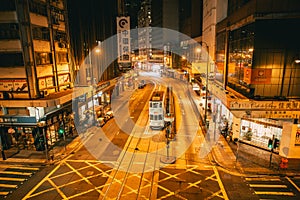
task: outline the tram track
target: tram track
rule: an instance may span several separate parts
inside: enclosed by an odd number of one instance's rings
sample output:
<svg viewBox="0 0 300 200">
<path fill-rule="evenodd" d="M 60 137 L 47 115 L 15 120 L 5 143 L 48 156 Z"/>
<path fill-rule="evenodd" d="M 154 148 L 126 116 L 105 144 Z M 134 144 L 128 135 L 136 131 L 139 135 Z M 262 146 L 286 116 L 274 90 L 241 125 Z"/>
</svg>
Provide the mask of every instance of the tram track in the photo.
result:
<svg viewBox="0 0 300 200">
<path fill-rule="evenodd" d="M 134 141 L 135 135 L 133 135 L 129 140 L 128 144 L 125 149 L 120 161 L 111 178 L 109 185 L 106 189 L 103 199 L 111 198 L 110 194 L 116 194 L 114 185 L 119 185 L 117 195 L 113 197 L 113 199 L 121 199 L 122 195 L 126 195 L 135 196 L 134 200 L 135 199 L 139 199 L 139 195 L 144 195 L 143 188 L 143 184 L 145 184 L 145 174 L 148 173 L 149 167 L 153 169 L 150 176 L 151 178 L 151 184 L 150 190 L 147 195 L 151 195 L 153 189 L 154 181 L 153 177 L 154 177 L 157 161 L 159 155 L 157 150 L 158 150 L 159 145 L 155 144 L 156 143 L 151 143 L 152 138 L 145 138 L 139 137 L 137 141 Z M 150 166 L 148 161 L 151 149 L 150 150 L 151 144 L 157 145 L 154 148 L 155 152 L 154 161 Z M 139 179 L 139 184 L 132 188 L 128 187 L 132 185 L 132 176 L 136 184 L 137 178 Z M 140 163 L 143 163 L 141 167 L 141 171 L 136 172 L 136 168 L 139 168 Z M 140 151 L 140 145 L 144 145 L 144 150 Z M 144 154 L 142 157 L 138 155 L 141 152 Z M 146 132 L 152 131 L 151 129 L 147 128 Z M 126 168 L 122 167 L 122 163 L 126 165 Z M 148 140 L 146 146 L 145 144 L 145 140 Z M 136 194 L 133 194 L 132 191 L 136 191 Z M 127 164 L 127 159 L 129 161 Z"/>
<path fill-rule="evenodd" d="M 155 169 L 157 164 L 158 154 L 157 150 L 158 150 L 159 145 L 152 141 L 152 137 L 144 137 L 146 133 L 153 135 L 153 131 L 149 128 L 149 121 L 148 119 L 146 128 L 143 132 L 139 132 L 134 128 L 131 134 L 126 143 L 125 147 L 122 152 L 117 162 L 117 165 L 110 177 L 107 188 L 106 186 L 103 191 L 104 195 L 102 199 L 120 199 L 125 196 L 130 196 L 130 199 L 138 199 L 145 194 L 147 197 L 152 195 L 152 189 L 153 191 Z M 154 156 L 154 162 L 149 165 L 149 155 L 152 155 L 150 146 L 155 144 L 153 151 L 156 152 Z M 150 191 L 145 191 L 142 185 L 149 184 L 149 182 L 146 178 L 149 177 L 150 179 L 150 187 L 147 189 Z M 154 83 L 154 91 L 158 86 L 159 90 L 160 88 L 158 84 Z M 152 171 L 148 175 L 149 166 L 151 167 Z M 147 103 L 143 110 L 147 110 L 145 108 L 147 105 Z M 135 179 L 139 179 L 137 184 L 137 180 Z M 142 166 L 138 166 L 142 164 Z M 140 171 L 136 170 L 140 169 Z"/>
</svg>

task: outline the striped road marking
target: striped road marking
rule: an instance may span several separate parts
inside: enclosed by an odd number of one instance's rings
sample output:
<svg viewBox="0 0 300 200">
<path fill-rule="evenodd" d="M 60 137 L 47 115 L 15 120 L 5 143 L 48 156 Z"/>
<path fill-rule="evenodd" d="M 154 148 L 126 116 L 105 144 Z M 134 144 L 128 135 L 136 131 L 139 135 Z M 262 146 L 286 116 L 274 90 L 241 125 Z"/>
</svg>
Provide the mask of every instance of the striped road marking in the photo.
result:
<svg viewBox="0 0 300 200">
<path fill-rule="evenodd" d="M 0 184 L 0 187 L 3 188 L 17 188 L 18 185 L 2 184 Z"/>
<path fill-rule="evenodd" d="M 273 178 L 259 177 L 253 177 L 251 178 L 245 178 L 246 181 L 281 181 L 280 178 Z"/>
<path fill-rule="evenodd" d="M 4 177 L 0 177 L 0 180 L 7 181 L 17 181 L 22 182 L 26 180 L 27 179 L 21 178 L 14 178 Z"/>
<path fill-rule="evenodd" d="M 285 178 L 288 180 L 300 193 L 300 188 L 288 177 Z"/>
<path fill-rule="evenodd" d="M 254 187 L 265 188 L 287 188 L 287 186 L 285 185 L 271 185 L 257 184 L 249 184 L 250 187 Z"/>
<path fill-rule="evenodd" d="M 0 195 L 5 196 L 9 194 L 9 192 L 0 192 Z"/>
<path fill-rule="evenodd" d="M 39 169 L 40 168 L 28 167 L 16 166 L 14 167 L 9 167 L 9 169 L 16 169 L 27 170 L 38 171 Z"/>
<path fill-rule="evenodd" d="M 7 171 L 0 171 L 0 174 L 7 174 L 18 175 L 31 176 L 32 174 L 33 173 L 25 172 L 21 172 Z"/>
<path fill-rule="evenodd" d="M 294 193 L 292 192 L 276 192 L 262 191 L 255 191 L 255 194 L 260 195 L 279 195 L 290 196 L 294 196 Z"/>
</svg>

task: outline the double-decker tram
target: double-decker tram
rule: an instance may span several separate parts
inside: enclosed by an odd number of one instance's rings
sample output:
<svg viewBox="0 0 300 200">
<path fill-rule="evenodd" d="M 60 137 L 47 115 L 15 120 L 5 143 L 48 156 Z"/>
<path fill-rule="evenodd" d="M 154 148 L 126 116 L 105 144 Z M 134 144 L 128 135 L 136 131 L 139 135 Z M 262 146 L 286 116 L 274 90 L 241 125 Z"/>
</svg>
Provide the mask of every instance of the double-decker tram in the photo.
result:
<svg viewBox="0 0 300 200">
<path fill-rule="evenodd" d="M 151 96 L 149 103 L 149 114 L 150 128 L 153 129 L 161 130 L 164 129 L 165 124 L 164 119 L 165 107 L 164 102 L 165 104 L 165 96 L 164 91 L 154 91 Z"/>
</svg>

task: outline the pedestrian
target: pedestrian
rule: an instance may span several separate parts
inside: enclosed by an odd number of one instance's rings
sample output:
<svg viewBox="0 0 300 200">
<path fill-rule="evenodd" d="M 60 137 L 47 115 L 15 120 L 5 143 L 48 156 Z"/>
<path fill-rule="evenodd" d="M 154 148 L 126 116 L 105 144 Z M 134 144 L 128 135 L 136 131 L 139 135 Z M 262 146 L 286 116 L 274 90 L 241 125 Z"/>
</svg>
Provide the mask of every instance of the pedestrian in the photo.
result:
<svg viewBox="0 0 300 200">
<path fill-rule="evenodd" d="M 18 135 L 15 130 L 14 128 L 10 127 L 8 130 L 8 134 L 10 135 L 12 139 L 12 143 L 17 146 L 18 142 L 17 144 L 18 140 Z"/>
<path fill-rule="evenodd" d="M 233 132 L 232 131 L 229 132 L 230 142 L 234 141 L 232 140 Z"/>
<path fill-rule="evenodd" d="M 14 134 L 15 132 L 15 131 L 11 126 L 8 130 L 9 135 L 10 134 Z"/>
<path fill-rule="evenodd" d="M 69 135 L 73 136 L 73 125 L 71 123 L 69 126 Z"/>
</svg>

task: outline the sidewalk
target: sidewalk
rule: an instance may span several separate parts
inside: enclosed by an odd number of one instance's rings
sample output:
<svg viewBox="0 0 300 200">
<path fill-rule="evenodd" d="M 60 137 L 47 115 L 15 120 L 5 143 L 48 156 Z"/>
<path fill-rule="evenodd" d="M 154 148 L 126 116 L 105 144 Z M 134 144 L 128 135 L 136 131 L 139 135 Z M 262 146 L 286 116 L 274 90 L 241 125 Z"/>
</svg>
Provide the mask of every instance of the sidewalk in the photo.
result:
<svg viewBox="0 0 300 200">
<path fill-rule="evenodd" d="M 233 142 L 228 142 L 221 134 L 219 139 L 212 152 L 214 160 L 218 165 L 231 172 L 238 173 L 244 175 L 277 175 L 282 176 L 287 175 L 291 176 L 296 175 L 300 175 L 300 169 L 280 169 L 279 164 L 280 156 L 276 154 L 272 153 L 272 162 L 270 162 L 270 157 L 271 153 L 242 143 L 237 144 Z M 256 155 L 249 153 L 251 151 L 260 152 Z"/>
<path fill-rule="evenodd" d="M 278 162 L 279 155 L 274 154 L 272 156 L 272 165 L 270 168 L 270 161 L 268 160 L 271 152 L 265 152 L 267 157 L 264 158 L 247 153 L 255 148 L 243 143 L 236 144 L 232 142 L 228 142 L 221 134 L 219 138 L 212 150 L 212 154 L 215 162 L 224 169 L 236 174 L 249 175 L 300 175 L 300 170 L 286 169 L 279 169 L 279 166 L 273 164 Z M 81 138 L 78 136 L 73 136 L 73 138 L 66 138 L 66 141 L 62 141 L 58 142 L 48 154 L 48 162 L 47 162 L 45 153 L 42 151 L 28 150 L 20 150 L 19 153 L 15 147 L 9 150 L 5 150 L 6 160 L 0 159 L 0 164 L 18 164 L 39 165 L 43 165 L 52 164 L 57 161 L 58 161 L 71 154 L 75 149 L 81 142 Z M 50 156 L 50 152 L 54 154 L 54 160 L 52 161 Z M 85 137 L 86 139 L 91 131 L 88 129 Z M 259 151 L 264 151 L 262 150 L 256 150 Z"/>
<path fill-rule="evenodd" d="M 236 143 L 227 141 L 224 136 L 217 132 L 213 134 L 217 136 L 217 140 L 215 145 L 213 146 L 212 153 L 214 160 L 218 165 L 231 172 L 246 175 L 300 175 L 300 159 L 291 161 L 288 165 L 292 167 L 285 169 L 280 169 L 279 165 L 281 157 L 278 154 L 272 153 L 272 158 L 270 162 L 271 152 L 269 151 L 263 150 L 253 146 L 240 142 Z M 196 95 L 194 91 L 189 87 L 190 92 L 193 97 L 195 106 L 199 109 L 199 114 L 204 114 L 202 109 L 199 105 L 201 102 L 200 97 Z M 213 117 L 208 116 L 209 122 L 209 131 L 211 135 L 212 133 L 213 125 L 216 132 L 217 127 L 213 121 Z M 206 128 L 204 124 L 201 128 L 203 129 L 206 136 Z M 209 111 L 207 115 L 212 115 Z M 211 141 L 213 136 L 211 136 Z"/>
<path fill-rule="evenodd" d="M 2 156 L 0 159 L 0 164 L 18 164 L 39 165 L 45 165 L 53 163 L 59 160 L 63 159 L 63 157 L 68 155 L 73 151 L 75 146 L 80 143 L 81 138 L 77 135 L 72 137 L 67 137 L 65 142 L 62 140 L 56 143 L 52 149 L 48 151 L 47 158 L 48 156 L 48 161 L 47 161 L 45 152 L 43 151 L 29 150 L 26 149 L 22 150 L 22 149 L 18 151 L 17 147 L 10 148 L 9 150 L 4 150 L 4 155 L 5 153 L 6 160 L 3 160 Z M 51 155 L 53 156 L 53 160 L 52 161 Z"/>
</svg>

